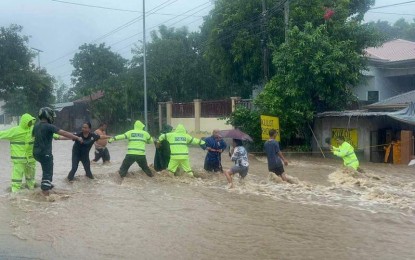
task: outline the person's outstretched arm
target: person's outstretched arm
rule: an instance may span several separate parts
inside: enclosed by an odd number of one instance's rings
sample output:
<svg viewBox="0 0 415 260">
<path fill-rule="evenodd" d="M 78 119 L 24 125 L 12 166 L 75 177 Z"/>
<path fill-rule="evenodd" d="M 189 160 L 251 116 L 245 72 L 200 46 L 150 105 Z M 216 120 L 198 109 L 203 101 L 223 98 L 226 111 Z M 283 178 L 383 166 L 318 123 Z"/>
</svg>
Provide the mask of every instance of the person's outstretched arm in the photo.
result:
<svg viewBox="0 0 415 260">
<path fill-rule="evenodd" d="M 78 141 L 81 143 L 83 142 L 83 139 L 82 138 L 77 136 L 73 134 L 63 130 L 60 130 L 56 133 L 67 138 L 71 140 Z"/>
</svg>

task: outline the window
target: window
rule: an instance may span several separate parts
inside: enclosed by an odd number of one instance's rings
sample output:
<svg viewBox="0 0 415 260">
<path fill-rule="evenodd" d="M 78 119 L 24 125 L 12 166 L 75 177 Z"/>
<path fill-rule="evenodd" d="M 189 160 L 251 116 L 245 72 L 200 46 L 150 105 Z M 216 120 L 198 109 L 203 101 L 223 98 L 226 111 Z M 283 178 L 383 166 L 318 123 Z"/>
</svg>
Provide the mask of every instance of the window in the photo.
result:
<svg viewBox="0 0 415 260">
<path fill-rule="evenodd" d="M 379 101 L 379 91 L 368 91 L 368 99 L 367 97 L 368 103 L 374 103 Z"/>
</svg>

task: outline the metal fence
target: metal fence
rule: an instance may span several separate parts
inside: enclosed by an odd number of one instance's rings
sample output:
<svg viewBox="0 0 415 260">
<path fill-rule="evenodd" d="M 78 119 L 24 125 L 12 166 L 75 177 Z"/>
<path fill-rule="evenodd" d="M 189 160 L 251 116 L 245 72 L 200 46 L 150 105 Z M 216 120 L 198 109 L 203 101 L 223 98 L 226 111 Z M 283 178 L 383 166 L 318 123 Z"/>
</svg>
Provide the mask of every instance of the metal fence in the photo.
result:
<svg viewBox="0 0 415 260">
<path fill-rule="evenodd" d="M 175 118 L 192 118 L 195 116 L 194 109 L 194 103 L 192 102 L 190 103 L 173 103 L 172 106 L 172 117 Z"/>
<path fill-rule="evenodd" d="M 202 101 L 201 104 L 201 117 L 209 118 L 222 117 L 229 116 L 232 112 L 232 103 L 230 99 L 225 100 L 207 101 Z"/>
<path fill-rule="evenodd" d="M 241 100 L 236 100 L 235 105 L 237 106 L 235 107 L 242 106 L 250 110 L 253 110 L 254 107 L 252 99 L 239 99 Z"/>
</svg>

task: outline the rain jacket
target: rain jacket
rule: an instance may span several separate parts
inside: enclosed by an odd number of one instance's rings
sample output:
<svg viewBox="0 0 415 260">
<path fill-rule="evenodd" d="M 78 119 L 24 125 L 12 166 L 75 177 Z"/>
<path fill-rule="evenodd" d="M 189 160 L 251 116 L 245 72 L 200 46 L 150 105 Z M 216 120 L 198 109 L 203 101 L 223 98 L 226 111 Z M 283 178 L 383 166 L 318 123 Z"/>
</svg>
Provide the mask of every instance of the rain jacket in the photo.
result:
<svg viewBox="0 0 415 260">
<path fill-rule="evenodd" d="M 353 169 L 357 170 L 359 166 L 359 162 L 355 153 L 354 150 L 353 146 L 348 143 L 344 141 L 339 147 L 333 147 L 333 154 L 337 156 L 342 158 L 344 162 L 344 165 L 348 167 L 352 167 Z"/>
<path fill-rule="evenodd" d="M 126 139 L 128 140 L 128 150 L 127 154 L 138 155 L 145 155 L 146 153 L 145 147 L 146 143 L 151 144 L 149 143 L 153 143 L 153 140 L 149 133 L 144 130 L 143 130 L 145 126 L 141 121 L 137 120 L 134 125 L 134 129 L 120 135 L 118 135 L 110 139 L 109 142 Z"/>
<path fill-rule="evenodd" d="M 163 134 L 159 137 L 159 141 L 167 140 L 169 142 L 171 154 L 170 159 L 188 159 L 189 157 L 188 145 L 191 144 L 202 145 L 206 143 L 198 138 L 195 138 L 187 134 L 186 130 L 182 124 L 179 124 L 174 131 L 169 133 Z"/>
<path fill-rule="evenodd" d="M 34 123 L 35 118 L 30 115 L 26 113 L 22 115 L 19 126 L 14 127 L 4 131 L 0 131 L 0 139 L 5 139 L 10 141 L 10 150 L 11 158 L 13 163 L 25 163 L 29 162 L 34 163 L 35 161 L 33 154 L 34 137 L 32 135 L 32 131 Z M 30 121 L 34 121 L 31 127 L 27 126 Z"/>
</svg>

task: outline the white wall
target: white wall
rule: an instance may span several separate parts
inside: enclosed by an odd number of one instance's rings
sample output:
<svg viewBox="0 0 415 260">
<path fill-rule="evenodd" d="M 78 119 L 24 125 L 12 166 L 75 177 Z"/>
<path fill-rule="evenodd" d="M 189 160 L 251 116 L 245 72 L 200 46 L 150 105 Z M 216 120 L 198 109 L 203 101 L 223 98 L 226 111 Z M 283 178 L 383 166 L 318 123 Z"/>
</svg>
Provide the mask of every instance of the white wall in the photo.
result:
<svg viewBox="0 0 415 260">
<path fill-rule="evenodd" d="M 194 132 L 195 130 L 195 119 L 193 118 L 171 118 L 171 124 L 174 129 L 178 124 L 183 124 L 187 131 L 190 132 Z"/>
<path fill-rule="evenodd" d="M 368 96 L 367 95 L 367 91 L 379 91 L 379 101 L 401 94 L 410 91 L 415 90 L 415 75 L 408 75 L 390 76 L 393 75 L 390 71 L 395 71 L 392 69 L 379 69 L 369 65 L 369 70 L 362 72 L 364 76 L 361 83 L 354 88 L 353 93 L 357 96 L 359 100 L 363 101 L 367 101 Z M 401 69 L 399 72 L 403 71 Z"/>
<path fill-rule="evenodd" d="M 220 120 L 217 118 L 200 118 L 200 132 L 211 133 L 214 129 L 218 129 L 223 130 L 233 129 L 232 125 L 226 125 L 226 120 Z M 195 132 L 195 119 L 193 118 L 172 118 L 171 120 L 171 124 L 174 128 L 175 127 L 179 124 L 183 124 L 187 131 L 190 132 Z"/>
</svg>

